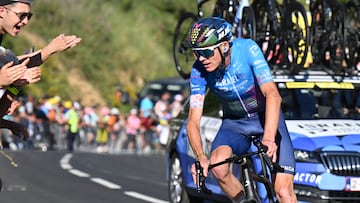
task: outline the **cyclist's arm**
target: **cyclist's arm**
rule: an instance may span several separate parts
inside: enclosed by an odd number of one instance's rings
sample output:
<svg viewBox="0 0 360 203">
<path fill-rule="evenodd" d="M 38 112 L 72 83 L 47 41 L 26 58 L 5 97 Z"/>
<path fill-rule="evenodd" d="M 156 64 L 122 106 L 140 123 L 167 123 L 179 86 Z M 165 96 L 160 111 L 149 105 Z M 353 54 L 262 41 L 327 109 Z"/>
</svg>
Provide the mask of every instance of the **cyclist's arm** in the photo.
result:
<svg viewBox="0 0 360 203">
<path fill-rule="evenodd" d="M 275 143 L 275 137 L 277 132 L 280 114 L 281 101 L 281 97 L 273 80 L 270 68 L 259 46 L 253 41 L 249 39 L 248 44 L 250 52 L 249 53 L 248 61 L 253 70 L 254 73 L 261 90 L 266 99 L 266 105 L 264 133 L 262 142 L 268 147 L 267 155 L 273 158 L 271 159 L 275 162 L 277 158 L 276 156 L 277 146 Z"/>
<path fill-rule="evenodd" d="M 190 96 L 190 106 L 188 118 L 187 130 L 189 142 L 192 149 L 197 159 L 199 159 L 203 157 L 205 157 L 202 146 L 200 132 L 200 120 L 202 115 L 204 102 L 205 95 L 201 94 L 195 94 Z"/>
<path fill-rule="evenodd" d="M 265 120 L 264 135 L 263 140 L 265 140 L 274 141 L 277 132 L 279 120 L 280 112 L 281 101 L 281 97 L 278 91 L 274 82 L 269 82 L 265 83 L 260 87 L 263 93 L 266 98 L 266 105 Z"/>
<path fill-rule="evenodd" d="M 264 134 L 263 140 L 274 141 L 278 126 L 279 115 L 280 113 L 281 98 L 276 86 L 273 80 L 270 68 L 259 46 L 253 40 L 248 40 L 247 45 L 249 49 L 248 60 L 249 65 L 252 67 L 255 76 L 262 92 L 266 99 L 266 108 L 265 119 Z"/>
<path fill-rule="evenodd" d="M 275 142 L 275 138 L 278 128 L 279 119 L 280 115 L 281 97 L 278 91 L 274 82 L 269 82 L 262 84 L 260 88 L 266 98 L 266 104 L 265 121 L 264 132 L 263 136 L 262 143 L 268 147 L 267 155 L 272 158 L 272 161 L 275 162 L 277 161 L 277 151 L 278 147 L 276 143 Z"/>
</svg>

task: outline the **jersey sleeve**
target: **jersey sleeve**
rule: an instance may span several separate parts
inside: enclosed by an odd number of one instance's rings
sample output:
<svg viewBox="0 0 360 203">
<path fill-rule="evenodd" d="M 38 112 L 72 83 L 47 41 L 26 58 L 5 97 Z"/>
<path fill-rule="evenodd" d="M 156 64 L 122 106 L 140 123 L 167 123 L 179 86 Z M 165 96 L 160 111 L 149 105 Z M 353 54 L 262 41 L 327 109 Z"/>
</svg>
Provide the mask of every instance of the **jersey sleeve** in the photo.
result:
<svg viewBox="0 0 360 203">
<path fill-rule="evenodd" d="M 204 73 L 200 71 L 202 67 L 200 62 L 196 61 L 193 66 L 190 77 L 190 85 L 191 95 L 197 95 L 195 94 L 205 95 L 206 91 L 207 81 L 206 83 L 205 77 L 204 79 L 206 73 Z"/>
<path fill-rule="evenodd" d="M 274 81 L 273 80 L 270 68 L 259 46 L 253 40 L 249 40 L 248 43 L 248 47 L 249 53 L 248 62 L 252 69 L 257 81 L 260 86 L 265 83 L 270 82 Z"/>
</svg>

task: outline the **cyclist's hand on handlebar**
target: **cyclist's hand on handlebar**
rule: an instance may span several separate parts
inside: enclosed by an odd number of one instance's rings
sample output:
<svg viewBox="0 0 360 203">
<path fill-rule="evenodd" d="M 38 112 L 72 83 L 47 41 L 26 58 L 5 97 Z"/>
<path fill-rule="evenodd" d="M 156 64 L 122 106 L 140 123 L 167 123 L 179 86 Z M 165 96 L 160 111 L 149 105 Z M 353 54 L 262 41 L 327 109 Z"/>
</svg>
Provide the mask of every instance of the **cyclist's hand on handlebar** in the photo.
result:
<svg viewBox="0 0 360 203">
<path fill-rule="evenodd" d="M 268 149 L 266 153 L 272 160 L 272 162 L 276 162 L 277 158 L 277 151 L 278 147 L 276 143 L 274 142 L 276 141 L 274 141 L 263 139 L 262 142 L 262 144 L 268 147 Z"/>
<path fill-rule="evenodd" d="M 204 156 L 200 158 L 199 159 L 200 164 L 203 169 L 203 174 L 206 178 L 208 176 L 208 172 L 209 160 Z M 196 186 L 196 169 L 195 164 L 196 163 L 192 164 L 191 170 L 194 183 Z"/>
</svg>

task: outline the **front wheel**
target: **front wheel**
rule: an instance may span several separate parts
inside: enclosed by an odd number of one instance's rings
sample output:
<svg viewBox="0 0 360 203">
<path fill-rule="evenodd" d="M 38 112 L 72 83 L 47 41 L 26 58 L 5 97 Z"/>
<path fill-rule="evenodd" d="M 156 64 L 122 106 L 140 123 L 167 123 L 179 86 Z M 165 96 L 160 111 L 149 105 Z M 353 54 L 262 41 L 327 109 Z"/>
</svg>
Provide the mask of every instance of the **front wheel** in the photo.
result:
<svg viewBox="0 0 360 203">
<path fill-rule="evenodd" d="M 169 174 L 168 187 L 168 191 L 170 203 L 198 203 L 202 202 L 201 200 L 194 197 L 188 195 L 186 189 L 184 185 L 183 173 L 180 160 L 177 154 L 173 154 L 175 155 L 172 155 L 171 160 L 169 166 Z"/>
<path fill-rule="evenodd" d="M 180 18 L 176 26 L 173 42 L 173 55 L 176 69 L 182 78 L 187 79 L 190 77 L 190 76 L 192 65 L 195 60 L 195 58 L 191 49 L 191 46 L 188 40 L 189 32 L 189 31 L 194 23 L 198 20 L 198 16 L 193 13 L 184 13 Z"/>
</svg>

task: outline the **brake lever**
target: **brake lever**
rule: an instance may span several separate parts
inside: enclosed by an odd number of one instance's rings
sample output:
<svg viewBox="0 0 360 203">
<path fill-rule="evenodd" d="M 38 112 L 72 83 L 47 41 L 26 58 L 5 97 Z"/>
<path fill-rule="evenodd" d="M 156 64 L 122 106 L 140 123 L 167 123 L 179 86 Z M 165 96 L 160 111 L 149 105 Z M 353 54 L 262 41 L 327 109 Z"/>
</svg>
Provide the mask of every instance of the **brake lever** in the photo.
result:
<svg viewBox="0 0 360 203">
<path fill-rule="evenodd" d="M 212 194 L 212 191 L 205 186 L 205 176 L 203 174 L 203 167 L 202 169 L 200 162 L 198 160 L 195 162 L 196 174 L 196 188 L 198 193 L 202 192 L 201 191 L 207 194 Z"/>
<path fill-rule="evenodd" d="M 202 176 L 202 168 L 199 161 L 197 161 L 195 162 L 196 174 L 196 188 L 198 193 L 202 192 L 201 191 L 200 182 L 200 176 Z"/>
<path fill-rule="evenodd" d="M 280 172 L 284 172 L 284 170 L 278 163 L 274 162 L 273 163 L 271 159 L 266 153 L 268 149 L 268 147 L 264 145 L 260 142 L 259 143 L 261 150 L 261 151 L 264 155 L 263 156 L 266 163 L 269 167 L 272 172 L 276 171 Z"/>
</svg>

